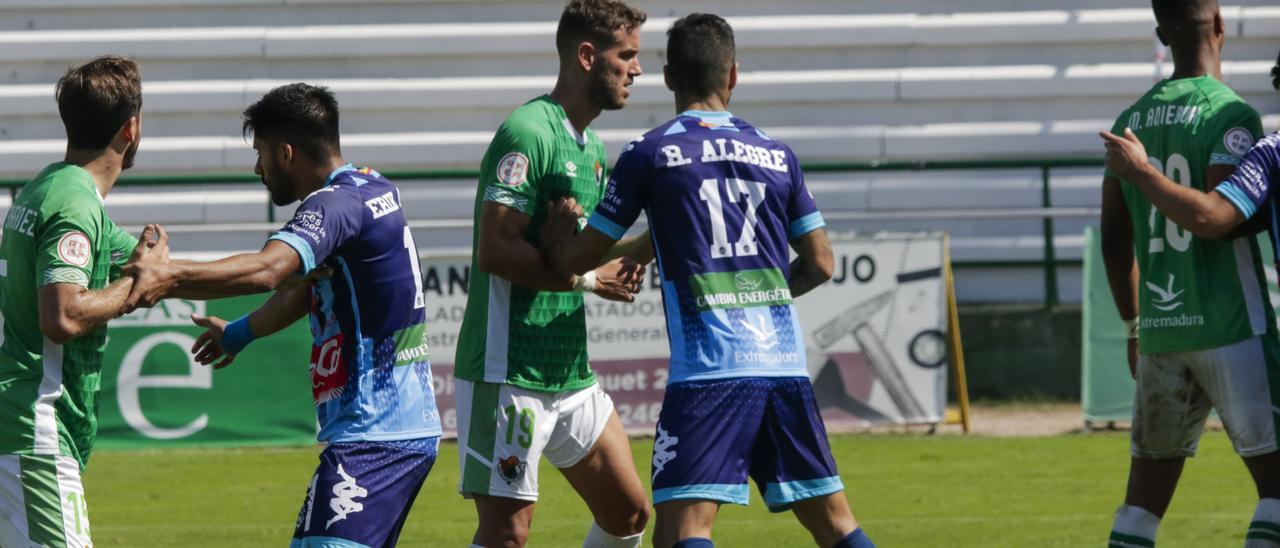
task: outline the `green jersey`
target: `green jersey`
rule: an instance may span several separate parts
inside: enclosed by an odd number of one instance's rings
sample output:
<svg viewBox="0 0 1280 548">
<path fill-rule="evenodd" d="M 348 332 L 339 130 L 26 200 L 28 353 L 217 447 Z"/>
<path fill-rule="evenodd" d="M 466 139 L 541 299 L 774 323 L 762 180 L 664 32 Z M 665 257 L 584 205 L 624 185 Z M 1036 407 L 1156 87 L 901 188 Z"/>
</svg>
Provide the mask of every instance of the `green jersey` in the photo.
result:
<svg viewBox="0 0 1280 548">
<path fill-rule="evenodd" d="M 1274 312 L 1269 304 L 1257 240 L 1249 236 L 1232 240 L 1203 240 L 1167 219 L 1135 186 L 1126 183 L 1122 186 L 1133 227 L 1133 239 L 1139 273 L 1139 347 L 1143 354 L 1201 350 L 1227 345 L 1275 330 Z M 1128 126 L 1145 145 L 1152 165 L 1179 184 L 1207 192 L 1206 173 L 1212 165 L 1236 166 L 1262 133 L 1260 115 L 1228 87 L 1211 76 L 1162 81 L 1120 115 L 1112 131 L 1120 136 Z"/>
<path fill-rule="evenodd" d="M 592 211 L 601 197 L 605 176 L 605 152 L 602 143 L 590 128 L 580 135 L 570 123 L 562 107 L 548 96 L 542 96 L 519 107 L 501 124 L 484 157 L 475 201 L 472 257 L 467 306 L 459 338 L 455 368 L 456 378 L 476 382 L 505 383 L 532 390 L 558 392 L 581 389 L 595 384 L 595 376 L 588 364 L 583 297 L 582 293 L 543 291 L 526 288 L 479 270 L 476 258 L 482 207 L 485 202 L 493 202 L 514 209 L 533 218 L 524 239 L 536 247 L 547 203 L 554 198 L 573 196 L 586 213 Z"/>
<path fill-rule="evenodd" d="M 44 337 L 39 325 L 37 291 L 41 286 L 57 283 L 75 284 L 93 290 L 106 287 L 111 279 L 116 279 L 138 240 L 116 226 L 108 217 L 90 174 L 76 165 L 58 163 L 49 166 L 20 191 L 5 219 L 0 251 L 0 321 L 3 339 L 0 343 L 0 421 L 0 454 L 70 456 L 84 466 L 91 450 L 97 427 L 97 397 L 106 338 L 105 325 L 60 345 Z"/>
</svg>

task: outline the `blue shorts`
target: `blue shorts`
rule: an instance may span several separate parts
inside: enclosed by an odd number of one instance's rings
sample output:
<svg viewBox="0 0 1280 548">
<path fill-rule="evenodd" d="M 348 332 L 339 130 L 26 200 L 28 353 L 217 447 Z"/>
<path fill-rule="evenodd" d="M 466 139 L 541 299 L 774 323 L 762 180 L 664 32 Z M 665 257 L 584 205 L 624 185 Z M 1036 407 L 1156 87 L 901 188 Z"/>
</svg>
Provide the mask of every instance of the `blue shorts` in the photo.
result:
<svg viewBox="0 0 1280 548">
<path fill-rule="evenodd" d="M 404 441 L 331 443 L 320 455 L 320 463 L 310 485 L 295 528 L 291 548 L 308 547 L 339 548 L 394 546 L 416 496 L 436 460 L 440 437 Z"/>
<path fill-rule="evenodd" d="M 840 492 L 843 486 L 828 444 L 825 429 L 816 404 L 810 380 L 804 377 L 744 378 L 724 380 L 684 382 L 668 385 L 659 419 L 653 454 L 653 499 L 655 504 L 681 499 L 699 499 L 746 505 L 748 501 L 748 476 L 755 481 L 769 510 L 775 512 L 786 511 L 793 502 Z"/>
</svg>

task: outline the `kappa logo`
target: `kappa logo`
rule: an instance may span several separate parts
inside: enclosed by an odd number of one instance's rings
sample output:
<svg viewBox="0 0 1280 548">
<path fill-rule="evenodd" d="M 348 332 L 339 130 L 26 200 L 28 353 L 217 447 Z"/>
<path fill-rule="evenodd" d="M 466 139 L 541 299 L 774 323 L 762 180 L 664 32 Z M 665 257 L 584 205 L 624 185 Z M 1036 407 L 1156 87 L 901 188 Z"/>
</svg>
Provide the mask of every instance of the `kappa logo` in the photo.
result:
<svg viewBox="0 0 1280 548">
<path fill-rule="evenodd" d="M 498 470 L 502 477 L 510 484 L 519 481 L 524 475 L 528 464 L 524 462 L 515 456 L 510 456 L 496 462 Z"/>
<path fill-rule="evenodd" d="M 345 520 L 349 514 L 361 512 L 364 508 L 363 504 L 353 499 L 367 497 L 369 491 L 357 484 L 356 479 L 346 473 L 341 464 L 339 463 L 337 472 L 344 480 L 334 485 L 332 491 L 334 498 L 330 500 L 330 509 L 335 513 L 334 517 L 326 522 L 326 530 L 335 522 Z"/>
<path fill-rule="evenodd" d="M 655 478 L 663 471 L 666 465 L 677 457 L 676 451 L 674 450 L 679 441 L 677 437 L 670 435 L 664 428 L 660 422 L 657 426 L 657 437 L 654 443 L 652 466 L 654 471 L 652 476 Z"/>
<path fill-rule="evenodd" d="M 779 344 L 776 338 L 777 328 L 769 329 L 764 316 L 759 316 L 756 326 L 744 320 L 739 322 L 750 334 L 757 347 L 763 350 L 770 350 Z"/>
<path fill-rule="evenodd" d="M 1162 288 L 1150 282 L 1146 283 L 1147 288 L 1156 294 L 1158 298 L 1153 301 L 1153 306 L 1159 310 L 1166 312 L 1170 312 L 1182 306 L 1184 303 L 1177 300 L 1184 292 L 1185 290 L 1174 291 L 1175 278 L 1174 274 L 1170 273 L 1168 279 L 1167 287 Z"/>
</svg>

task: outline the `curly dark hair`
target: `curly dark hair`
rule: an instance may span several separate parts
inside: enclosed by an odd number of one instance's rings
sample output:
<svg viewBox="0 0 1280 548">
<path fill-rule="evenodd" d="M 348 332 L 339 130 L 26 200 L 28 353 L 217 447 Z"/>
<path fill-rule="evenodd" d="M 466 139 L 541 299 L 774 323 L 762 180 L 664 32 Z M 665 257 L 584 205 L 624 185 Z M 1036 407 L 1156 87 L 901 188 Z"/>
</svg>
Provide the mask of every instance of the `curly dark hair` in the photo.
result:
<svg viewBox="0 0 1280 548">
<path fill-rule="evenodd" d="M 314 160 L 322 160 L 340 152 L 339 123 L 339 108 L 335 96 L 328 88 L 304 83 L 294 83 L 272 89 L 259 100 L 244 111 L 242 131 L 247 139 L 256 134 L 265 139 L 286 141 Z"/>
<path fill-rule="evenodd" d="M 134 61 L 119 56 L 103 56 L 77 67 L 70 68 L 58 81 L 55 88 L 55 96 L 61 118 L 65 126 L 69 148 L 81 150 L 101 150 L 107 147 L 115 136 L 130 118 L 139 114 L 142 106 L 142 93 L 140 69 Z"/>
<path fill-rule="evenodd" d="M 580 42 L 590 42 L 600 49 L 606 49 L 615 43 L 614 32 L 618 30 L 629 32 L 640 28 L 647 19 L 647 15 L 642 11 L 619 0 L 571 0 L 566 6 L 559 21 L 556 37 L 556 48 L 562 57 L 572 56 Z"/>
</svg>

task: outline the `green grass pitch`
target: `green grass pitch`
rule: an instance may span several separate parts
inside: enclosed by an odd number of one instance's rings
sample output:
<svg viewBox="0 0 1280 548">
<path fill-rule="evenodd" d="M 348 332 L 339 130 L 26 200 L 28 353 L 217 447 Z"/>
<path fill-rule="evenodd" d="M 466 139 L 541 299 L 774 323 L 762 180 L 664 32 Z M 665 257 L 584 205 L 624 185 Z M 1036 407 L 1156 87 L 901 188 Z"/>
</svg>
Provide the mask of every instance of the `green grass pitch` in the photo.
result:
<svg viewBox="0 0 1280 548">
<path fill-rule="evenodd" d="M 1128 438 L 1123 432 L 1038 438 L 873 435 L 833 437 L 832 443 L 856 516 L 879 547 L 1102 546 L 1106 541 L 1114 508 L 1121 502 L 1127 469 Z M 93 458 L 85 478 L 94 541 L 99 548 L 146 546 L 286 546 L 318 453 L 315 448 L 129 452 L 101 450 Z M 1256 500 L 1248 475 L 1221 432 L 1206 433 L 1199 456 L 1189 462 L 1178 493 L 1160 531 L 1161 546 L 1240 546 Z M 401 546 L 466 546 L 474 527 L 473 508 L 455 492 L 458 477 L 456 444 L 443 444 L 441 455 L 414 507 L 401 539 Z M 533 547 L 577 547 L 590 524 L 590 516 L 560 475 L 544 463 L 540 472 L 542 496 L 536 511 L 529 545 Z M 714 536 L 719 546 L 812 546 L 810 539 L 790 514 L 768 514 L 753 487 L 750 507 L 723 506 Z M 648 475 L 651 440 L 635 440 L 632 445 L 642 476 Z"/>
</svg>

